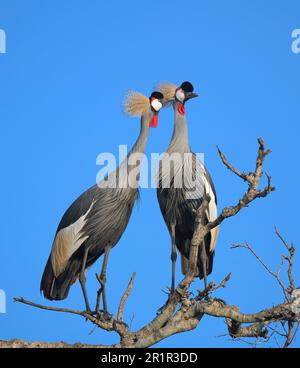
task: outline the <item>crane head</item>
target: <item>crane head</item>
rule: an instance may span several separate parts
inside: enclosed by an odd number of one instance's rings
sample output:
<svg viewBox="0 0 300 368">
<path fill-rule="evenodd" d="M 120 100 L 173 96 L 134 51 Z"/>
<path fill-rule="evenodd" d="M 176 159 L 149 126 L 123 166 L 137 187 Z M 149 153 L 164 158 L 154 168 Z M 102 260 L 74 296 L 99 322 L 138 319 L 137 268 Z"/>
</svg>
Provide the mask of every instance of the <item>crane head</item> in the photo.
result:
<svg viewBox="0 0 300 368">
<path fill-rule="evenodd" d="M 150 104 L 153 114 L 150 121 L 150 127 L 154 128 L 157 127 L 158 123 L 158 113 L 160 109 L 161 109 L 163 105 L 162 101 L 164 97 L 162 93 L 157 91 L 154 91 L 151 95 L 149 99 L 150 100 Z"/>
<path fill-rule="evenodd" d="M 189 82 L 185 80 L 179 87 L 174 84 L 167 82 L 160 83 L 158 86 L 158 90 L 162 92 L 164 96 L 164 105 L 167 105 L 175 101 L 177 101 L 183 104 L 188 100 L 190 99 L 198 96 L 195 92 L 194 94 L 194 89 L 193 85 Z"/>
<path fill-rule="evenodd" d="M 157 91 L 154 91 L 149 98 L 138 92 L 130 91 L 127 95 L 124 102 L 124 109 L 127 114 L 133 116 L 144 116 L 149 118 L 149 127 L 156 127 L 158 123 L 158 111 L 162 108 L 163 104 L 162 102 L 164 97 L 162 93 Z"/>
<path fill-rule="evenodd" d="M 176 98 L 179 102 L 183 103 L 192 98 L 198 97 L 198 94 L 194 93 L 194 88 L 192 84 L 190 82 L 186 81 L 182 83 L 181 86 L 176 89 L 175 96 L 175 100 Z"/>
</svg>

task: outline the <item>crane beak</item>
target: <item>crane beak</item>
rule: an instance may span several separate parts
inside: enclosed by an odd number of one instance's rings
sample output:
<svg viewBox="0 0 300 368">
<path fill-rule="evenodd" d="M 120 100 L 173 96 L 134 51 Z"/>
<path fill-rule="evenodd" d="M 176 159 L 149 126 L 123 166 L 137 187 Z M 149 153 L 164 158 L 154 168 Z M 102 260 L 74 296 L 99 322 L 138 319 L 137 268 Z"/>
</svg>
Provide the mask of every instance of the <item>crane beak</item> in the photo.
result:
<svg viewBox="0 0 300 368">
<path fill-rule="evenodd" d="M 198 97 L 198 94 L 193 92 L 185 92 L 185 101 L 186 101 L 193 98 Z"/>
</svg>

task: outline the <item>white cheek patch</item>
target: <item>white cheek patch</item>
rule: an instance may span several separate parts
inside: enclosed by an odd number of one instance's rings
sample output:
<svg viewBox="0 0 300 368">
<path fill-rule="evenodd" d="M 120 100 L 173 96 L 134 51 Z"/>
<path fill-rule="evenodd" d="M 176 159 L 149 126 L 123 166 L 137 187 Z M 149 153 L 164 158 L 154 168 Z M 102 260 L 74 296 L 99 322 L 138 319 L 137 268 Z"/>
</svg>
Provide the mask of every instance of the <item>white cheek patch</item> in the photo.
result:
<svg viewBox="0 0 300 368">
<path fill-rule="evenodd" d="M 185 98 L 184 91 L 183 93 L 182 89 L 180 89 L 176 91 L 176 95 L 175 95 L 178 101 L 179 100 L 181 102 L 183 102 Z"/>
<path fill-rule="evenodd" d="M 157 112 L 162 108 L 162 104 L 158 99 L 154 99 L 151 103 L 151 105 L 156 112 Z"/>
</svg>

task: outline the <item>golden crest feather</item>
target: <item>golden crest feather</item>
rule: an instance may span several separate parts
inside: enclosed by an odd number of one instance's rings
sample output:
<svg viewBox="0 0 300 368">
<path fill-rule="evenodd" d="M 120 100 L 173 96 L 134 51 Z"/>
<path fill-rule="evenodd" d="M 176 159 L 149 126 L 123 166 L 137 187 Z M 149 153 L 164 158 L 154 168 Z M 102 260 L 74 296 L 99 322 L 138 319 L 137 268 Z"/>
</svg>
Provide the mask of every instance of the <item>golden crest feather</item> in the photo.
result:
<svg viewBox="0 0 300 368">
<path fill-rule="evenodd" d="M 128 115 L 133 116 L 140 116 L 145 114 L 150 108 L 150 103 L 149 98 L 138 92 L 134 91 L 130 91 L 126 94 L 123 105 L 124 110 Z"/>
<path fill-rule="evenodd" d="M 174 100 L 175 95 L 177 87 L 175 84 L 168 82 L 162 82 L 157 85 L 157 90 L 161 92 L 164 96 L 164 100 L 167 102 Z"/>
</svg>

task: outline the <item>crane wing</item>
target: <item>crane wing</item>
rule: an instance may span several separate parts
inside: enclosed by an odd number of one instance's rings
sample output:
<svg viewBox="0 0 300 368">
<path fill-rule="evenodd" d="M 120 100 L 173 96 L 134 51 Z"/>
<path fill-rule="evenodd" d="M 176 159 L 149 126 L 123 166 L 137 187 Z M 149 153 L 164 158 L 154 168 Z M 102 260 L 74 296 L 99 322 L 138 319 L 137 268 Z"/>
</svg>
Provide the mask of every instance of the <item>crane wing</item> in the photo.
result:
<svg viewBox="0 0 300 368">
<path fill-rule="evenodd" d="M 93 202 L 96 190 L 96 186 L 93 186 L 80 195 L 70 206 L 65 213 L 62 218 L 58 226 L 56 233 L 57 233 L 62 229 L 67 227 L 73 224 L 74 223 L 87 212 Z"/>
<path fill-rule="evenodd" d="M 95 191 L 95 187 L 92 187 L 75 200 L 65 213 L 60 222 L 53 242 L 51 253 L 51 262 L 53 269 L 54 275 L 57 276 L 63 272 L 68 262 L 72 255 L 83 243 L 89 236 L 82 236 L 81 232 L 87 220 L 87 216 L 93 206 Z"/>
<path fill-rule="evenodd" d="M 174 175 L 183 176 L 183 185 L 185 198 L 188 200 L 189 205 L 193 207 L 194 210 L 198 209 L 202 202 L 205 193 L 209 194 L 211 199 L 208 207 L 206 211 L 206 215 L 209 222 L 214 221 L 217 217 L 217 200 L 215 188 L 210 174 L 207 168 L 196 154 L 192 153 L 183 155 L 183 173 L 178 172 Z M 218 231 L 218 227 L 211 230 L 211 238 L 209 250 L 212 254 L 214 252 Z M 174 166 L 179 168 L 179 164 Z"/>
</svg>

